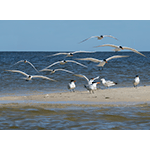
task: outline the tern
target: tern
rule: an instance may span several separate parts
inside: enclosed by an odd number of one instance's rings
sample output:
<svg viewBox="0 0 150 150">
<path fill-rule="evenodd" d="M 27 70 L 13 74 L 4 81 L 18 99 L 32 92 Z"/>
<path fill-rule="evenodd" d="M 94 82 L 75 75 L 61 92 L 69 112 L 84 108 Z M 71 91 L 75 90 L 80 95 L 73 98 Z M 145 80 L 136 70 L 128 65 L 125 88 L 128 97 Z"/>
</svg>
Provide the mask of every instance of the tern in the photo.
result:
<svg viewBox="0 0 150 150">
<path fill-rule="evenodd" d="M 140 82 L 139 76 L 137 74 L 133 82 L 134 87 L 138 88 L 137 87 L 137 86 Z"/>
<path fill-rule="evenodd" d="M 57 81 L 56 80 L 49 78 L 45 76 L 39 75 L 29 75 L 22 71 L 18 70 L 5 70 L 11 72 L 15 72 L 23 74 L 23 75 L 27 77 L 22 79 L 25 79 L 27 81 L 31 80 L 33 78 L 41 78 L 53 81 Z"/>
<path fill-rule="evenodd" d="M 46 69 L 51 67 L 57 64 L 61 64 L 62 65 L 66 64 L 68 62 L 72 62 L 87 68 L 88 67 L 78 62 L 71 60 L 61 60 L 63 61 L 58 61 L 52 64 L 45 68 Z"/>
<path fill-rule="evenodd" d="M 99 76 L 95 77 L 96 78 L 92 78 L 89 80 L 85 75 L 79 74 L 74 74 L 74 76 L 81 77 L 81 78 L 85 78 L 87 80 L 88 84 L 88 85 L 92 84 L 93 81 L 99 78 Z"/>
<path fill-rule="evenodd" d="M 36 71 L 37 73 L 38 71 L 31 62 L 30 62 L 26 60 L 21 60 L 17 62 L 11 66 L 11 67 L 21 62 L 27 63 L 31 65 Z"/>
<path fill-rule="evenodd" d="M 102 35 L 98 36 L 92 36 L 88 38 L 87 38 L 84 40 L 78 43 L 81 43 L 92 38 L 97 38 L 99 40 L 103 39 L 105 37 L 110 37 L 115 39 L 118 40 L 118 39 L 110 35 Z"/>
<path fill-rule="evenodd" d="M 74 54 L 79 53 L 95 53 L 95 52 L 81 51 L 74 51 L 76 52 L 63 53 L 58 53 L 51 55 L 45 56 L 48 57 L 49 57 L 61 55 L 66 55 L 66 57 L 72 57 Z"/>
<path fill-rule="evenodd" d="M 51 74 L 55 73 L 57 71 L 64 71 L 69 73 L 74 74 L 73 72 L 65 69 L 42 69 L 44 70 L 40 70 L 39 72 L 44 71 L 51 71 Z"/>
<path fill-rule="evenodd" d="M 74 90 L 76 86 L 75 83 L 76 81 L 75 80 L 71 80 L 69 84 L 68 85 L 68 89 L 71 91 L 75 92 L 75 90 Z"/>
<path fill-rule="evenodd" d="M 100 82 L 92 82 L 92 84 L 84 85 L 84 86 L 90 93 L 94 93 L 95 90 L 97 90 L 97 84 L 100 84 Z"/>
<path fill-rule="evenodd" d="M 109 80 L 106 81 L 103 77 L 101 80 L 103 85 L 107 87 L 107 88 L 111 86 L 118 84 L 114 82 Z"/>
<path fill-rule="evenodd" d="M 103 44 L 105 45 L 94 46 L 97 47 L 103 47 L 108 46 L 116 48 L 112 50 L 116 52 L 117 52 L 121 50 L 128 49 L 126 50 L 130 50 L 145 57 L 147 57 L 145 55 L 134 49 L 129 47 L 118 46 L 111 44 Z"/>
<path fill-rule="evenodd" d="M 130 56 L 119 55 L 116 55 L 112 56 L 106 59 L 101 60 L 94 58 L 80 58 L 76 60 L 82 60 L 91 61 L 96 63 L 100 63 L 96 66 L 101 67 L 102 67 L 107 63 L 108 63 L 109 60 L 117 58 L 129 57 Z"/>
</svg>

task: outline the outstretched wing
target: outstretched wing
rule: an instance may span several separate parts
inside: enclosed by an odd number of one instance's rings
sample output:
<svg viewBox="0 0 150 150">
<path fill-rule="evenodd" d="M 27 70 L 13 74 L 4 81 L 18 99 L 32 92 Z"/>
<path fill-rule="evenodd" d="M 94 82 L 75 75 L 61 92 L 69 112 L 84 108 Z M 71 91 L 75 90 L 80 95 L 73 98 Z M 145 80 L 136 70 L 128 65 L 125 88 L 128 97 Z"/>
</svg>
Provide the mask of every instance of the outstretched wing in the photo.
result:
<svg viewBox="0 0 150 150">
<path fill-rule="evenodd" d="M 57 62 L 56 62 L 46 67 L 45 69 L 52 67 L 52 66 L 57 64 L 61 62 L 59 61 Z"/>
<path fill-rule="evenodd" d="M 28 63 L 37 71 L 35 72 L 39 72 L 34 66 L 31 62 L 27 61 L 27 63 Z"/>
<path fill-rule="evenodd" d="M 29 75 L 24 72 L 23 72 L 19 70 L 5 70 L 7 71 L 20 73 L 28 77 Z"/>
<path fill-rule="evenodd" d="M 112 56 L 106 59 L 106 61 L 108 61 L 112 59 L 125 57 L 130 57 L 128 56 L 119 55 L 116 55 Z"/>
<path fill-rule="evenodd" d="M 24 60 L 21 60 L 17 62 L 11 66 L 11 67 L 21 62 L 24 62 Z"/>
<path fill-rule="evenodd" d="M 89 80 L 85 75 L 79 74 L 75 74 L 73 75 L 78 77 L 85 78 L 89 83 Z"/>
<path fill-rule="evenodd" d="M 136 50 L 132 48 L 127 47 L 123 47 L 123 49 L 127 49 L 132 51 L 145 57 L 147 57 L 145 55 Z"/>
<path fill-rule="evenodd" d="M 43 69 L 38 72 L 47 71 L 54 71 L 51 69 Z"/>
<path fill-rule="evenodd" d="M 103 37 L 110 37 L 115 39 L 118 40 L 118 39 L 110 35 L 103 35 Z"/>
<path fill-rule="evenodd" d="M 78 62 L 71 60 L 65 60 L 68 62 L 72 62 L 82 66 L 87 68 L 88 67 Z"/>
<path fill-rule="evenodd" d="M 50 57 L 60 55 L 67 55 L 69 53 L 57 53 L 55 54 L 46 56 L 46 57 Z"/>
<path fill-rule="evenodd" d="M 55 69 L 55 71 L 64 71 L 69 73 L 74 74 L 73 72 L 65 69 Z"/>
<path fill-rule="evenodd" d="M 49 78 L 45 76 L 39 75 L 33 75 L 32 78 L 41 78 L 53 81 L 57 81 L 56 80 Z"/>
<path fill-rule="evenodd" d="M 90 61 L 98 63 L 102 62 L 102 60 L 100 60 L 93 58 L 80 58 L 76 60 L 83 60 Z"/>
<path fill-rule="evenodd" d="M 103 47 L 107 46 L 111 47 L 118 48 L 118 46 L 111 44 L 102 44 L 104 45 L 94 46 L 95 48 L 98 47 Z"/>
<path fill-rule="evenodd" d="M 95 51 L 76 51 L 71 54 L 80 53 L 95 53 Z"/>
<path fill-rule="evenodd" d="M 81 43 L 92 38 L 98 37 L 100 36 L 92 36 L 88 38 L 87 38 L 80 42 L 78 43 Z"/>
</svg>

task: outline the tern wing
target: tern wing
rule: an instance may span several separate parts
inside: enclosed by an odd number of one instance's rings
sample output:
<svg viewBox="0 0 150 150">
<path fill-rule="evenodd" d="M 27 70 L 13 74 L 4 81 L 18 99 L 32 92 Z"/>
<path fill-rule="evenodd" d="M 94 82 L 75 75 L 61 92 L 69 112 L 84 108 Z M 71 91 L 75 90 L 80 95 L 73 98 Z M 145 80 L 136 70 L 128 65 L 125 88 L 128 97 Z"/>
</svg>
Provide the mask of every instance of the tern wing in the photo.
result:
<svg viewBox="0 0 150 150">
<path fill-rule="evenodd" d="M 100 78 L 98 77 L 100 76 L 98 76 L 94 78 L 93 81 Z"/>
<path fill-rule="evenodd" d="M 45 71 L 54 71 L 50 69 L 43 69 L 38 72 Z"/>
<path fill-rule="evenodd" d="M 39 75 L 33 75 L 32 78 L 40 78 L 47 79 L 52 81 L 56 81 L 56 80 L 49 78 L 45 76 Z"/>
<path fill-rule="evenodd" d="M 13 72 L 17 72 L 22 74 L 28 77 L 29 75 L 24 72 L 17 70 L 5 70 L 8 71 Z"/>
<path fill-rule="evenodd" d="M 106 61 L 108 61 L 112 59 L 125 57 L 129 57 L 130 56 L 125 56 L 121 55 L 123 56 L 119 55 L 115 55 L 113 56 L 112 56 L 106 59 Z"/>
<path fill-rule="evenodd" d="M 94 46 L 95 47 L 103 47 L 108 46 L 116 48 L 118 48 L 118 46 L 111 44 L 102 44 L 104 45 Z"/>
<path fill-rule="evenodd" d="M 27 63 L 28 63 L 37 71 L 35 72 L 39 72 L 34 66 L 31 62 L 27 61 Z"/>
<path fill-rule="evenodd" d="M 92 36 L 88 38 L 87 38 L 80 42 L 78 43 L 81 43 L 92 38 L 99 37 L 97 36 Z"/>
<path fill-rule="evenodd" d="M 11 66 L 11 67 L 21 62 L 24 62 L 24 60 L 21 60 L 17 62 Z"/>
<path fill-rule="evenodd" d="M 93 58 L 80 58 L 76 60 L 85 60 L 94 62 L 99 63 L 103 61 L 101 60 L 100 60 Z"/>
<path fill-rule="evenodd" d="M 132 51 L 145 57 L 147 57 L 145 55 L 136 50 L 132 48 L 127 47 L 123 47 L 123 49 L 127 49 Z"/>
<path fill-rule="evenodd" d="M 78 62 L 71 60 L 65 60 L 68 62 L 72 62 L 82 66 L 87 68 L 88 67 Z"/>
<path fill-rule="evenodd" d="M 118 39 L 110 35 L 103 35 L 103 37 L 110 37 L 115 39 L 118 40 Z"/>
<path fill-rule="evenodd" d="M 79 74 L 75 74 L 73 75 L 78 77 L 85 78 L 89 83 L 89 80 L 85 75 Z"/>
<path fill-rule="evenodd" d="M 46 69 L 52 67 L 52 66 L 57 64 L 61 62 L 59 61 L 57 62 L 56 62 L 52 64 L 45 68 Z"/>
<path fill-rule="evenodd" d="M 91 51 L 76 51 L 71 54 L 80 53 L 96 53 L 94 51 L 90 52 Z"/>
<path fill-rule="evenodd" d="M 60 71 L 58 70 L 64 71 L 69 73 L 74 74 L 73 72 L 65 69 L 55 69 L 55 71 Z"/>
<path fill-rule="evenodd" d="M 48 57 L 60 55 L 67 55 L 69 53 L 56 53 L 56 54 L 45 56 Z"/>
</svg>

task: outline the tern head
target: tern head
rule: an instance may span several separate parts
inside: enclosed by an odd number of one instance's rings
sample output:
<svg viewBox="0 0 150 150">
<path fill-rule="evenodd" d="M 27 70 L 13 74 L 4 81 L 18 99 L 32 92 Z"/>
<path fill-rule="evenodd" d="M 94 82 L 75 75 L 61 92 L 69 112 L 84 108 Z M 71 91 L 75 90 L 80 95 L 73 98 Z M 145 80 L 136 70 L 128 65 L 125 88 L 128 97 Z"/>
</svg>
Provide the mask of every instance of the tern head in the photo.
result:
<svg viewBox="0 0 150 150">
<path fill-rule="evenodd" d="M 31 78 L 31 75 L 29 75 L 28 78 Z"/>
<path fill-rule="evenodd" d="M 123 47 L 121 46 L 118 47 L 121 49 L 123 49 Z"/>
<path fill-rule="evenodd" d="M 137 74 L 136 77 L 139 77 Z"/>
<path fill-rule="evenodd" d="M 106 62 L 104 63 L 108 63 L 106 60 L 106 59 L 104 59 L 102 60 Z"/>
<path fill-rule="evenodd" d="M 24 63 L 28 62 L 26 61 L 28 60 L 24 60 Z"/>
<path fill-rule="evenodd" d="M 103 35 L 100 35 L 101 38 L 103 38 Z"/>
<path fill-rule="evenodd" d="M 101 81 L 105 81 L 104 77 L 103 79 L 102 77 Z"/>
<path fill-rule="evenodd" d="M 71 53 L 68 54 L 71 56 L 73 56 L 73 54 Z"/>
<path fill-rule="evenodd" d="M 71 80 L 70 82 L 77 82 L 75 80 Z"/>
</svg>

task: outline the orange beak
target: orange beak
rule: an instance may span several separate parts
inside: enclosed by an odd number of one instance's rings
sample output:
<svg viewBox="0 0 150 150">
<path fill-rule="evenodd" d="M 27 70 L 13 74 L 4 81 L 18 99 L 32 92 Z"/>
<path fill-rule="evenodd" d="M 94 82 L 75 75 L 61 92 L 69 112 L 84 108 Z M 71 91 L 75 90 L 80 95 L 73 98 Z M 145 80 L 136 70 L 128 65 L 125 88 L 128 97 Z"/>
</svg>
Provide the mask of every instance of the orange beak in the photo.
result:
<svg viewBox="0 0 150 150">
<path fill-rule="evenodd" d="M 76 82 L 75 80 L 74 82 Z"/>
<path fill-rule="evenodd" d="M 97 84 L 100 84 L 100 82 L 97 82 Z"/>
<path fill-rule="evenodd" d="M 108 63 L 107 60 L 106 63 Z"/>
</svg>

